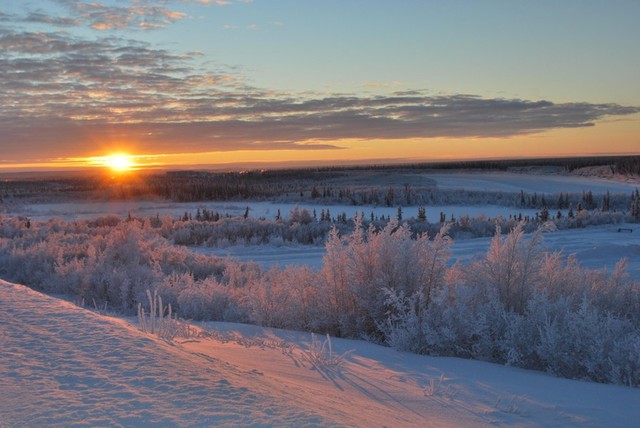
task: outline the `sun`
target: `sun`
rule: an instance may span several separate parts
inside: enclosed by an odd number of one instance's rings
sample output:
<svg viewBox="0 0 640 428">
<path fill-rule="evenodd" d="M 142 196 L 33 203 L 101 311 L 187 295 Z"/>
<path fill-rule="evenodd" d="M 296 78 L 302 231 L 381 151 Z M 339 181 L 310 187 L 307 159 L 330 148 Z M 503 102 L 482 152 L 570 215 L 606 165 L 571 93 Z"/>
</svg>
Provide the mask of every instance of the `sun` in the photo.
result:
<svg viewBox="0 0 640 428">
<path fill-rule="evenodd" d="M 114 154 L 104 157 L 104 165 L 110 168 L 115 172 L 120 172 L 118 173 L 126 172 L 131 170 L 135 167 L 135 163 L 132 156 L 124 153 L 117 153 L 119 154 Z"/>
</svg>

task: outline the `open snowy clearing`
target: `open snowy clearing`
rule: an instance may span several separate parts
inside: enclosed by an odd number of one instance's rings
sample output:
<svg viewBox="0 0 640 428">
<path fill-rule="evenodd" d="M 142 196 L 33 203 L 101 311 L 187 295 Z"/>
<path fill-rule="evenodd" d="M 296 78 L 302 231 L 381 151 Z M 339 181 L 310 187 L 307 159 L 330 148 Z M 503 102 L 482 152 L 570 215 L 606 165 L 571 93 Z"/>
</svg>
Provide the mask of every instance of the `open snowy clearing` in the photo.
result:
<svg viewBox="0 0 640 428">
<path fill-rule="evenodd" d="M 611 271 L 622 257 L 627 259 L 627 272 L 640 281 L 640 226 L 633 224 L 614 225 L 593 226 L 583 229 L 572 229 L 552 232 L 544 234 L 544 247 L 552 251 L 562 251 L 564 256 L 574 255 L 582 266 L 594 269 L 606 268 Z M 226 248 L 190 247 L 194 251 L 247 261 L 254 261 L 266 267 L 293 265 L 307 265 L 315 269 L 322 267 L 322 259 L 325 253 L 325 246 L 281 245 L 282 246 L 266 245 L 251 246 L 239 245 Z M 456 239 L 451 248 L 453 260 L 468 261 L 475 255 L 486 253 L 492 238 Z"/>
<path fill-rule="evenodd" d="M 333 350 L 339 354 L 351 350 L 341 367 L 318 366 L 308 356 L 311 335 L 236 324 L 210 323 L 203 325 L 210 333 L 201 338 L 183 339 L 171 344 L 143 333 L 123 320 L 103 316 L 21 286 L 0 281 L 0 426 L 61 426 L 84 425 L 119 426 L 356 426 L 588 426 L 629 427 L 640 421 L 640 389 L 560 379 L 543 374 L 474 361 L 413 355 L 359 341 L 333 339 Z"/>
<path fill-rule="evenodd" d="M 434 180 L 440 189 L 459 189 L 481 191 L 500 191 L 512 193 L 516 193 L 522 190 L 529 193 L 549 194 L 562 192 L 569 193 L 580 193 L 590 190 L 594 193 L 599 194 L 608 192 L 615 193 L 627 193 L 640 185 L 637 181 L 621 182 L 597 177 L 573 175 L 528 174 L 496 171 L 488 172 L 465 172 L 455 171 L 448 173 L 431 173 L 427 176 Z"/>
</svg>

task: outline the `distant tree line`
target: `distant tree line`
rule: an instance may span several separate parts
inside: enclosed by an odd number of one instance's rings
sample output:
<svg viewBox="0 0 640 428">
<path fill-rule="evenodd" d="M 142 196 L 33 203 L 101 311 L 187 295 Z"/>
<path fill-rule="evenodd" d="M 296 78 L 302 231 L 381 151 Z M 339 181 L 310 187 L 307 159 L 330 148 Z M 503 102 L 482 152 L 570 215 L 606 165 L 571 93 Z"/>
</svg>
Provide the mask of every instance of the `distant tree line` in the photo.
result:
<svg viewBox="0 0 640 428">
<path fill-rule="evenodd" d="M 419 185 L 408 183 L 393 185 L 354 184 L 349 179 L 354 172 L 410 173 L 457 169 L 500 170 L 532 166 L 554 166 L 570 172 L 581 167 L 608 165 L 614 173 L 640 176 L 640 156 L 616 156 L 611 157 L 552 158 L 544 159 L 473 161 L 462 161 L 442 163 L 421 163 L 397 165 L 378 165 L 298 169 L 258 170 L 234 172 L 172 171 L 166 173 L 144 172 L 113 178 L 103 175 L 89 175 L 82 177 L 23 180 L 0 180 L 0 201 L 33 197 L 53 198 L 114 199 L 128 199 L 146 197 L 159 197 L 182 202 L 217 200 L 267 199 L 284 201 L 319 200 L 358 205 L 384 205 L 388 206 L 469 203 L 474 204 L 489 203 L 497 205 L 559 208 L 568 201 L 542 201 L 543 195 L 529 195 L 524 204 L 514 195 L 497 192 L 453 190 L 437 189 L 435 183 Z M 580 196 L 564 195 L 576 207 Z M 622 209 L 616 200 L 611 200 L 612 208 Z M 585 208 L 594 209 L 590 201 Z"/>
</svg>

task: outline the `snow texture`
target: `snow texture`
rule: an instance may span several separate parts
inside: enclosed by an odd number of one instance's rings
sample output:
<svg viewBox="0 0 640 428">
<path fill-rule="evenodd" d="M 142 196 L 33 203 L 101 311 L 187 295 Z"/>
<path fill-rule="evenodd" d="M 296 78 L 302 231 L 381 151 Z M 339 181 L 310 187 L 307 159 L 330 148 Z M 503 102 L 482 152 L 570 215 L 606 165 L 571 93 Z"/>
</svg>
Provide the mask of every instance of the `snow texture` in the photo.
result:
<svg viewBox="0 0 640 428">
<path fill-rule="evenodd" d="M 312 340 L 310 334 L 227 323 L 206 323 L 200 336 L 169 343 L 146 334 L 123 320 L 103 316 L 18 285 L 0 281 L 0 426 L 299 426 L 452 426 L 463 427 L 504 426 L 592 426 L 625 427 L 637 425 L 640 418 L 640 389 L 559 379 L 544 374 L 468 360 L 412 355 L 360 341 L 332 339 L 332 350 L 346 359 L 337 367 L 321 365 L 308 357 Z"/>
</svg>

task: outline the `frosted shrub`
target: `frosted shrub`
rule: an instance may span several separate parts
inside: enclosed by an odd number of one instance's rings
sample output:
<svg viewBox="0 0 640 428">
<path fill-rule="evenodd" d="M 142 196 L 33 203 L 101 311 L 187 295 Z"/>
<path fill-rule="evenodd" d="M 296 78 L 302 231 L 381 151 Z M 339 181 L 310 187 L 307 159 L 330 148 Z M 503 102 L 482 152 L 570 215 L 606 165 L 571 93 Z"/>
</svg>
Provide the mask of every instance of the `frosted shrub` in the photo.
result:
<svg viewBox="0 0 640 428">
<path fill-rule="evenodd" d="M 367 335 L 371 337 L 379 336 L 380 332 L 376 324 L 384 319 L 390 310 L 386 302 L 391 292 L 399 291 L 404 296 L 412 296 L 416 293 L 420 293 L 423 304 L 428 305 L 432 291 L 443 286 L 449 255 L 448 247 L 451 241 L 446 237 L 446 227 L 431 241 L 426 234 L 412 240 L 410 230 L 406 224 L 401 225 L 394 219 L 379 231 L 371 224 L 365 232 L 359 216 L 355 221 L 355 230 L 351 235 L 341 238 L 336 228 L 330 233 L 322 271 L 325 281 L 324 285 L 328 301 L 328 309 L 336 323 L 341 334 L 349 336 Z"/>
<path fill-rule="evenodd" d="M 196 286 L 191 286 L 181 290 L 178 298 L 178 302 L 182 316 L 188 319 L 201 320 L 206 320 L 210 319 L 211 298 L 204 290 Z"/>
<path fill-rule="evenodd" d="M 440 355 L 452 355 L 470 358 L 491 359 L 486 357 L 487 348 L 494 348 L 495 331 L 503 329 L 502 317 L 503 309 L 497 302 L 497 297 L 484 294 L 478 288 L 460 284 L 451 286 L 448 290 L 441 290 L 433 295 L 431 303 L 425 314 L 423 324 L 423 334 L 425 338 L 425 353 Z M 493 342 L 489 346 L 486 341 Z"/>
<path fill-rule="evenodd" d="M 411 296 L 405 296 L 402 291 L 386 289 L 387 298 L 385 303 L 389 309 L 387 315 L 382 321 L 378 321 L 376 325 L 383 335 L 387 344 L 392 347 L 399 350 L 420 353 L 424 353 L 428 352 L 429 348 L 426 341 L 424 331 L 424 311 L 422 301 L 423 293 L 415 293 Z"/>
<path fill-rule="evenodd" d="M 634 332 L 633 326 L 627 321 L 621 320 L 605 313 L 601 313 L 584 301 L 577 310 L 569 311 L 565 316 L 547 319 L 540 327 L 540 340 L 536 347 L 536 351 L 546 370 L 560 376 L 581 379 L 589 379 L 601 382 L 610 382 L 614 366 L 623 365 L 623 361 L 614 361 L 612 354 L 622 344 L 619 342 Z"/>
<path fill-rule="evenodd" d="M 541 250 L 542 236 L 540 231 L 535 232 L 527 241 L 524 236 L 523 223 L 519 223 L 509 235 L 502 237 L 499 226 L 497 227 L 496 234 L 492 240 L 488 251 L 483 261 L 471 267 L 469 274 L 470 281 L 475 282 L 482 287 L 492 287 L 497 293 L 499 300 L 508 310 L 520 313 L 524 312 L 527 302 L 531 296 L 533 290 L 537 287 L 539 279 L 538 272 L 543 259 Z"/>
<path fill-rule="evenodd" d="M 278 236 L 271 236 L 269 240 L 269 244 L 274 246 L 276 247 L 280 247 L 284 245 L 284 241 L 282 237 Z"/>
<path fill-rule="evenodd" d="M 304 208 L 294 207 L 289 214 L 288 218 L 290 223 L 310 224 L 314 220 L 311 214 L 308 210 Z"/>
<path fill-rule="evenodd" d="M 319 340 L 316 335 L 312 333 L 312 339 L 308 350 L 304 351 L 304 355 L 308 361 L 312 363 L 317 368 L 321 370 L 338 371 L 344 366 L 346 359 L 353 351 L 348 351 L 342 354 L 334 353 L 331 338 L 327 333 L 325 340 Z"/>
</svg>

